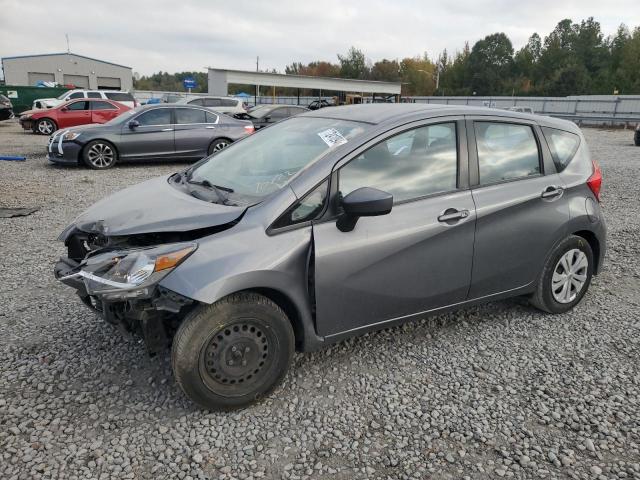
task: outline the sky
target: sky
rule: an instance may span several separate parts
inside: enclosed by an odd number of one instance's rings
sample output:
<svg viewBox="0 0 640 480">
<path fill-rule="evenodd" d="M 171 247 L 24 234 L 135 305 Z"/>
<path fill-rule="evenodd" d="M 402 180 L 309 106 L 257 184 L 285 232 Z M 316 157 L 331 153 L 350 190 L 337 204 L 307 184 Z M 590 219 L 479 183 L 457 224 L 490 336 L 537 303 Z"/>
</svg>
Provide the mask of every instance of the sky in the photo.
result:
<svg viewBox="0 0 640 480">
<path fill-rule="evenodd" d="M 613 35 L 621 22 L 632 28 L 640 25 L 640 11 L 637 0 L 617 0 L 613 8 L 610 2 L 599 0 L 541 0 L 520 2 L 516 0 L 464 0 L 448 1 L 386 0 L 350 1 L 328 0 L 279 0 L 274 1 L 246 0 L 199 0 L 75 1 L 62 0 L 46 1 L 0 0 L 0 57 L 61 52 L 68 50 L 65 35 L 69 35 L 71 52 L 133 67 L 134 72 L 144 75 L 159 71 L 206 71 L 206 67 L 255 70 L 258 55 L 260 69 L 284 71 L 285 66 L 295 61 L 306 63 L 316 60 L 336 62 L 338 53 L 346 53 L 352 45 L 362 50 L 370 61 L 418 56 L 426 53 L 433 59 L 445 48 L 451 53 L 462 49 L 467 40 L 471 45 L 488 34 L 502 31 L 509 36 L 516 49 L 524 45 L 531 34 L 537 32 L 544 38 L 561 19 L 570 18 L 575 22 L 591 16 L 601 23 L 605 35 Z"/>
</svg>

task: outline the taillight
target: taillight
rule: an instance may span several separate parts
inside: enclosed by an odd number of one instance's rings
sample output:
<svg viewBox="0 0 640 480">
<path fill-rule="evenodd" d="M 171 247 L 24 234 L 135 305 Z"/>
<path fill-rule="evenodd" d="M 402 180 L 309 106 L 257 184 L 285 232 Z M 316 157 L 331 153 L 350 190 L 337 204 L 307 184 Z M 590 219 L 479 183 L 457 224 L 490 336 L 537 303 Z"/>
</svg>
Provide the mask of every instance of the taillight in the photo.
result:
<svg viewBox="0 0 640 480">
<path fill-rule="evenodd" d="M 602 182 L 602 172 L 600 168 L 598 163 L 594 160 L 592 160 L 593 168 L 593 172 L 591 176 L 587 179 L 587 184 L 591 190 L 599 203 L 600 201 L 600 194 Z"/>
<path fill-rule="evenodd" d="M 248 135 L 254 133 L 255 130 L 253 125 L 245 125 L 244 128 Z"/>
</svg>

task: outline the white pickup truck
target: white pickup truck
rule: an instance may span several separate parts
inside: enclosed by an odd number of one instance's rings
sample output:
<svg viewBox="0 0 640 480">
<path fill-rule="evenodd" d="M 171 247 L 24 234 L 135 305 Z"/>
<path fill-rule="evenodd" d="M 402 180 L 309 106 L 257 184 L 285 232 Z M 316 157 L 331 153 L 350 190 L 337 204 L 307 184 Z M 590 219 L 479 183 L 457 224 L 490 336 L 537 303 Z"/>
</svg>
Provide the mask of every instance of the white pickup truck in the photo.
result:
<svg viewBox="0 0 640 480">
<path fill-rule="evenodd" d="M 55 107 L 70 100 L 81 98 L 99 98 L 111 100 L 125 105 L 131 108 L 136 108 L 139 104 L 130 93 L 121 91 L 109 90 L 92 90 L 74 89 L 66 92 L 56 98 L 44 98 L 34 100 L 32 107 L 34 109 L 43 109 Z"/>
</svg>

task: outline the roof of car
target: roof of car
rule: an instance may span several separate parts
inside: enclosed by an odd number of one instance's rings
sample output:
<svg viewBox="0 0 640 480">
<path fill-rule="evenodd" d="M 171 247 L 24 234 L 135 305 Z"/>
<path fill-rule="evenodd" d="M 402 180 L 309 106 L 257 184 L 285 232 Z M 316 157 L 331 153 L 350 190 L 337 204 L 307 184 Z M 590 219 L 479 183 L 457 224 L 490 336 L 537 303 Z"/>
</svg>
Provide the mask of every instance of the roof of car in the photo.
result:
<svg viewBox="0 0 640 480">
<path fill-rule="evenodd" d="M 551 117 L 484 107 L 478 107 L 462 105 L 429 104 L 423 103 L 377 103 L 370 104 L 351 105 L 327 108 L 305 112 L 301 116 L 331 118 L 363 122 L 374 124 L 399 121 L 404 117 L 413 117 L 421 113 L 424 118 L 452 115 L 475 115 L 505 117 L 515 119 L 533 120 L 540 124 L 563 129 L 576 130 L 577 128 L 572 122 Z"/>
</svg>

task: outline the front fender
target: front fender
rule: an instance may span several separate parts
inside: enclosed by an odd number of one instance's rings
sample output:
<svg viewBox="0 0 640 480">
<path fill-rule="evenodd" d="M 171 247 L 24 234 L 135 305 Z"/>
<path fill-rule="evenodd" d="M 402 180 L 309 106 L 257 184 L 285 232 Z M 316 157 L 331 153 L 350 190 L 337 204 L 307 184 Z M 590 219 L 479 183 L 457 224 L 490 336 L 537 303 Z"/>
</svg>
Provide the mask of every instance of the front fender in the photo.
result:
<svg viewBox="0 0 640 480">
<path fill-rule="evenodd" d="M 270 290 L 286 297 L 288 301 L 296 310 L 296 318 L 290 320 L 300 322 L 300 329 L 304 335 L 302 341 L 304 350 L 313 349 L 313 345 L 322 341 L 316 335 L 308 289 L 308 266 L 312 235 L 310 226 L 300 228 L 272 236 L 266 234 L 262 225 L 242 226 L 242 222 L 235 227 L 200 240 L 198 250 L 182 264 L 161 281 L 161 285 L 175 292 L 203 303 L 211 304 L 230 294 L 245 290 Z"/>
</svg>

